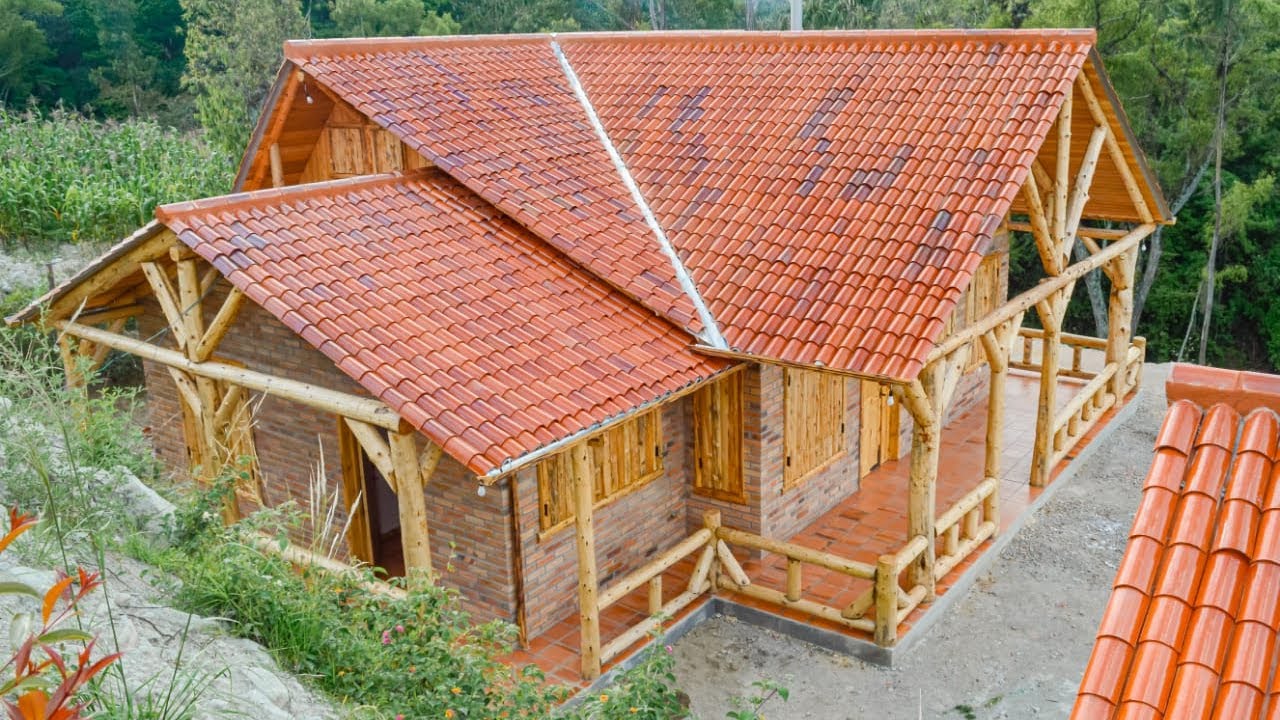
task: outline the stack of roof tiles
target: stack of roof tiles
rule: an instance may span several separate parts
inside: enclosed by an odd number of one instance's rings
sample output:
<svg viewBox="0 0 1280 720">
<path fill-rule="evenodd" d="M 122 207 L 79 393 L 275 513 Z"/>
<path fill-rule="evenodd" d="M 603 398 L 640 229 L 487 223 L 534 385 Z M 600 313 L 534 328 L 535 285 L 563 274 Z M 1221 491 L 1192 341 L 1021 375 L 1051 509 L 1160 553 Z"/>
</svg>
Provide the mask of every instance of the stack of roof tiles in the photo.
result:
<svg viewBox="0 0 1280 720">
<path fill-rule="evenodd" d="M 1156 453 L 1122 561 L 1072 717 L 1081 720 L 1099 718 L 1280 718 L 1280 676 L 1275 673 L 1280 612 L 1280 435 L 1280 377 L 1176 365 L 1168 383 L 1170 407 L 1156 442 Z"/>
</svg>

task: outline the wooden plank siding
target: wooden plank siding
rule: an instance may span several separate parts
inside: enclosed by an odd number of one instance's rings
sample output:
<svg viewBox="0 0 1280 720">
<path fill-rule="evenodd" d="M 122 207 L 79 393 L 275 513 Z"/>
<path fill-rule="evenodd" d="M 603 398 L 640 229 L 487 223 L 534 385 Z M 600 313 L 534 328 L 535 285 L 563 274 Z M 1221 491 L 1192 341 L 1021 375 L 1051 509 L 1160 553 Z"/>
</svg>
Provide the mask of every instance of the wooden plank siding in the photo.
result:
<svg viewBox="0 0 1280 720">
<path fill-rule="evenodd" d="M 735 372 L 697 391 L 693 396 L 693 415 L 695 474 L 693 492 L 729 502 L 746 503 L 743 469 L 743 373 Z"/>
<path fill-rule="evenodd" d="M 592 465 L 594 500 L 596 506 L 602 505 L 646 484 L 662 474 L 663 470 L 661 417 L 658 410 L 647 412 L 607 430 L 587 442 Z M 538 464 L 539 526 L 543 536 L 554 533 L 574 522 L 573 478 L 568 450 L 556 454 Z"/>
<path fill-rule="evenodd" d="M 1001 276 L 1004 253 L 996 252 L 983 258 L 966 293 L 963 308 L 963 326 L 967 327 L 995 311 L 1003 302 Z M 986 361 L 986 355 L 980 343 L 980 339 L 974 339 L 965 371 L 967 372 L 983 365 Z"/>
<path fill-rule="evenodd" d="M 783 369 L 784 379 L 784 490 L 794 486 L 825 466 L 833 459 L 845 453 L 845 378 L 836 374 L 788 367 Z"/>
</svg>

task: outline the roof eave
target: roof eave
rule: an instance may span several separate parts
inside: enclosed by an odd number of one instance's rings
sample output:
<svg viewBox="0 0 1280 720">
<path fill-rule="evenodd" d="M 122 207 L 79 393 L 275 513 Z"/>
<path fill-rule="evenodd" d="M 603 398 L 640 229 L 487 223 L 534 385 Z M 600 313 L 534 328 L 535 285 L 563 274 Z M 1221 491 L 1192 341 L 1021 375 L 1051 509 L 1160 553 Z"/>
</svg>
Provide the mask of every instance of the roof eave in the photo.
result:
<svg viewBox="0 0 1280 720">
<path fill-rule="evenodd" d="M 1127 113 L 1105 69 L 1096 45 L 1089 48 L 1088 57 L 1106 97 L 1113 109 L 1120 129 L 1126 142 L 1133 152 L 1135 163 L 1143 181 L 1156 205 L 1153 209 L 1156 222 L 1166 225 L 1174 225 L 1175 219 L 1161 188 L 1157 178 L 1151 168 L 1127 118 Z"/>
<path fill-rule="evenodd" d="M 277 106 L 292 72 L 297 66 L 287 57 L 282 63 L 270 90 L 264 102 L 253 133 L 242 157 L 233 187 L 233 192 L 240 192 L 247 181 L 249 172 L 257 155 L 267 128 L 273 117 L 280 110 Z"/>
<path fill-rule="evenodd" d="M 152 220 L 131 235 L 118 243 L 66 280 L 56 286 L 18 312 L 5 318 L 6 325 L 10 328 L 40 320 L 44 308 L 65 296 L 81 283 L 115 261 L 122 257 L 139 244 L 154 237 L 166 229 L 158 220 Z"/>
</svg>

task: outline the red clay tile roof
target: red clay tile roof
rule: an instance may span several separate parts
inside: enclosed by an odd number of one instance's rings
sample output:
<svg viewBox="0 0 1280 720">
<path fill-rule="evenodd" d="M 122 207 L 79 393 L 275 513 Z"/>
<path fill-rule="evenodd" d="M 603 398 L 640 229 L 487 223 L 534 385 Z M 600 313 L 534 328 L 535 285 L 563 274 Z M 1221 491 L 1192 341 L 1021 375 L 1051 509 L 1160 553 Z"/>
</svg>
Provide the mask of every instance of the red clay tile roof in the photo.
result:
<svg viewBox="0 0 1280 720">
<path fill-rule="evenodd" d="M 559 45 L 609 135 L 697 285 L 730 346 L 745 353 L 901 380 L 916 376 L 1013 199 L 1095 39 L 1092 31 L 928 32 L 913 33 L 645 33 L 483 38 L 302 42 L 288 45 L 287 58 L 543 238 L 557 237 L 576 259 L 671 317 L 681 300 L 660 258 L 649 250 L 657 243 L 634 218 L 635 210 L 554 56 Z M 650 270 L 669 307 L 633 284 L 637 264 Z M 625 268 L 614 265 L 617 254 L 636 260 Z M 601 227 L 614 239 L 599 242 Z"/>
<path fill-rule="evenodd" d="M 478 45 L 438 43 L 430 53 L 411 49 L 336 57 L 312 54 L 313 42 L 287 43 L 286 55 L 306 72 L 495 206 L 616 287 L 695 334 L 701 328 L 689 297 L 680 289 L 670 259 L 662 251 L 597 138 L 545 39 L 534 38 L 500 40 Z"/>
<path fill-rule="evenodd" d="M 337 366 L 478 475 L 503 470 L 504 463 L 661 398 L 728 367 L 729 362 L 692 353 L 689 336 L 592 276 L 445 174 L 432 170 L 399 176 L 385 176 L 250 193 L 162 207 L 156 214 L 179 238 L 259 304 L 331 359 Z"/>
<path fill-rule="evenodd" d="M 1101 718 L 1280 718 L 1280 675 L 1275 674 L 1277 633 L 1280 628 L 1280 427 L 1276 412 L 1280 395 L 1260 396 L 1247 390 L 1249 373 L 1176 365 L 1167 387 L 1171 405 L 1156 441 L 1156 451 L 1126 549 L 1072 716 L 1078 720 Z M 1219 402 L 1205 410 L 1196 403 L 1208 390 Z"/>
</svg>

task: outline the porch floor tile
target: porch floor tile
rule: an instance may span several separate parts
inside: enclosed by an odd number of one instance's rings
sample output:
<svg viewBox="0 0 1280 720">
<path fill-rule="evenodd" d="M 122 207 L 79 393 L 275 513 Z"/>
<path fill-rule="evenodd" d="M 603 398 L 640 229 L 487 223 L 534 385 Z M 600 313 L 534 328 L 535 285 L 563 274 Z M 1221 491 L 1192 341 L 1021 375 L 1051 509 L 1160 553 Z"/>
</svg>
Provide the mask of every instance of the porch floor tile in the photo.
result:
<svg viewBox="0 0 1280 720">
<path fill-rule="evenodd" d="M 861 480 L 860 489 L 788 540 L 861 562 L 874 563 L 881 554 L 896 552 L 906 541 L 909 455 L 896 460 L 884 463 Z M 1008 376 L 999 498 L 1001 533 L 1009 528 L 1043 491 L 1029 485 L 1039 380 L 1036 374 L 1012 369 Z M 986 401 L 949 422 L 942 433 L 936 507 L 940 514 L 982 481 L 985 453 Z M 575 688 L 585 687 L 580 675 L 578 612 L 572 607 L 555 627 L 528 641 L 528 646 L 514 653 L 508 660 L 517 666 L 536 663 L 552 682 Z M 871 583 L 807 564 L 804 568 L 804 597 L 838 607 L 849 603 L 869 587 Z M 606 609 L 601 616 L 602 643 L 608 642 L 648 616 L 646 585 Z M 793 610 L 732 593 L 720 592 L 735 602 L 871 642 L 870 635 Z M 782 590 L 785 586 L 786 558 L 766 553 L 763 559 L 747 560 L 741 564 L 754 583 Z M 664 602 L 683 592 L 693 571 L 693 557 L 674 566 L 663 575 Z M 946 594 L 993 542 L 989 539 L 936 583 L 938 595 Z M 1119 406 L 1110 410 L 1051 473 L 1051 482 L 1118 412 Z M 1068 403 L 1083 381 L 1062 377 L 1057 399 L 1059 408 Z M 920 605 L 898 626 L 900 638 L 934 606 Z M 646 644 L 641 640 L 604 667 L 605 671 Z M 706 594 L 680 613 L 680 618 L 700 607 L 707 599 Z M 734 548 L 741 562 L 746 554 Z"/>
</svg>

